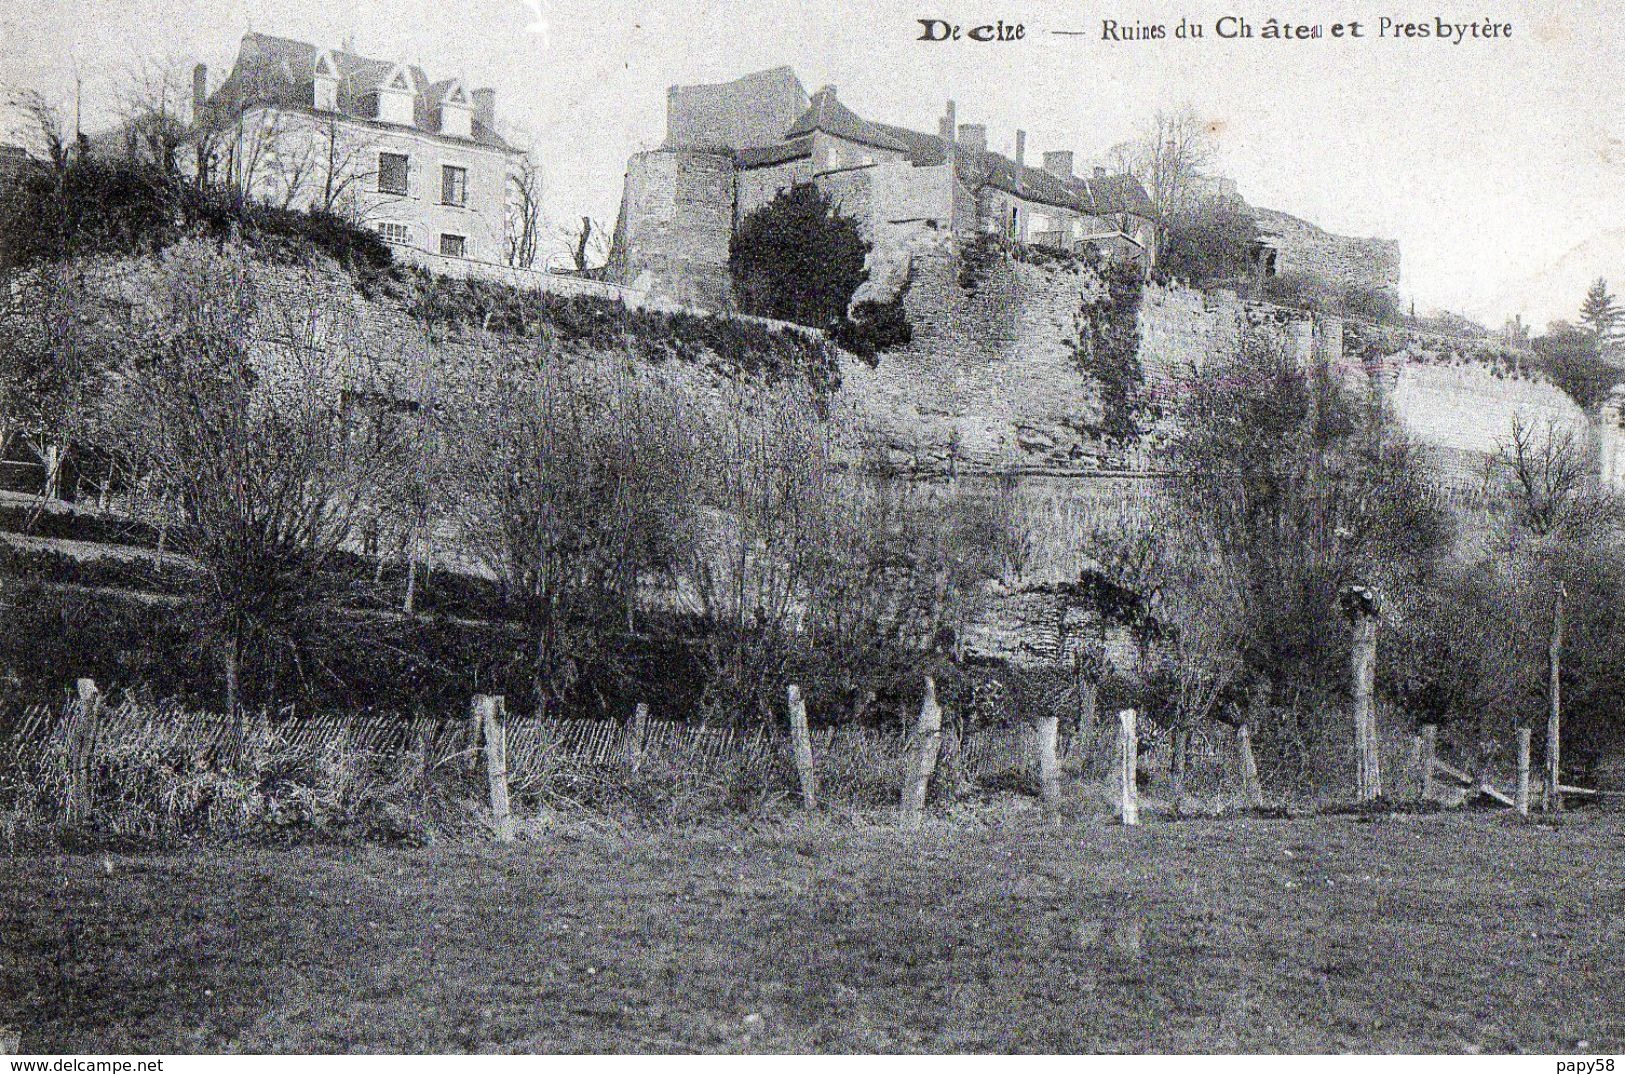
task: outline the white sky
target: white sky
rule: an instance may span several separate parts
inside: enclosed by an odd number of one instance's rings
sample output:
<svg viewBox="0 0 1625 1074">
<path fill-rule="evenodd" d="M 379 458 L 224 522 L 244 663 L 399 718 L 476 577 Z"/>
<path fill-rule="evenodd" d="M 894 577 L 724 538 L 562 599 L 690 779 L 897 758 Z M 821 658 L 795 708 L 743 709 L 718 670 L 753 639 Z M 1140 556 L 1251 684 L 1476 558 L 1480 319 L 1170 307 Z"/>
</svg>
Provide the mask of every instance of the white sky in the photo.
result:
<svg viewBox="0 0 1625 1074">
<path fill-rule="evenodd" d="M 667 85 L 724 80 L 758 68 L 790 63 L 810 92 L 829 82 L 860 115 L 932 131 L 946 99 L 957 100 L 961 121 L 987 123 L 991 147 L 1009 153 L 1016 127 L 1028 130 L 1028 155 L 1069 147 L 1087 160 L 1130 135 L 1154 110 L 1189 103 L 1219 125 L 1220 164 L 1251 201 L 1310 219 L 1333 231 L 1400 239 L 1408 294 L 1421 310 L 1443 305 L 1498 322 L 1519 308 L 1536 319 L 1573 314 L 1586 278 L 1606 274 L 1625 292 L 1625 9 L 1611 0 L 1402 4 L 1365 0 L 1113 1 L 1107 6 L 1069 2 L 929 0 L 456 0 L 335 3 L 331 0 L 36 0 L 0 8 L 0 82 L 42 91 L 71 110 L 75 67 L 82 77 L 85 127 L 102 124 L 124 72 L 143 53 L 203 60 L 222 78 L 248 29 L 333 45 L 352 34 L 364 54 L 416 60 L 435 78 L 457 74 L 497 89 L 499 117 L 532 130 L 548 178 L 547 211 L 559 221 L 585 214 L 613 224 L 626 157 L 662 139 Z M 1406 14 L 1512 22 L 1511 42 L 1363 41 L 1101 42 L 1099 17 L 1174 24 L 1181 15 L 1209 24 L 1221 14 L 1327 22 Z M 927 44 L 913 41 L 920 16 L 976 23 L 996 18 L 1027 23 L 1029 40 L 1010 44 Z M 1052 29 L 1087 29 L 1089 37 L 1054 37 Z"/>
</svg>

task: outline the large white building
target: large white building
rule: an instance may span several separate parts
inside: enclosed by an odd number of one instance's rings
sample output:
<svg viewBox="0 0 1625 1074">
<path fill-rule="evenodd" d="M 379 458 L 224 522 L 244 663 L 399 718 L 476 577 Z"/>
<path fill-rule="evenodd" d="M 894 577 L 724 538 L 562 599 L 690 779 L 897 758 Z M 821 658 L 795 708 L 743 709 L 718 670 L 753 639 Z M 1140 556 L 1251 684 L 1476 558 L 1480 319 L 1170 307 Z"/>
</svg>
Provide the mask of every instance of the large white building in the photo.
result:
<svg viewBox="0 0 1625 1074">
<path fill-rule="evenodd" d="M 192 134 L 178 164 L 189 171 L 202 171 L 210 182 L 233 185 L 257 200 L 291 208 L 325 210 L 349 217 L 379 232 L 393 245 L 448 257 L 490 262 L 504 261 L 506 211 L 516 166 L 522 154 L 495 132 L 495 91 L 469 88 L 459 77 L 433 83 L 419 66 L 372 59 L 352 52 L 251 32 L 243 37 L 235 66 L 212 94 L 202 64 L 194 72 Z"/>
</svg>

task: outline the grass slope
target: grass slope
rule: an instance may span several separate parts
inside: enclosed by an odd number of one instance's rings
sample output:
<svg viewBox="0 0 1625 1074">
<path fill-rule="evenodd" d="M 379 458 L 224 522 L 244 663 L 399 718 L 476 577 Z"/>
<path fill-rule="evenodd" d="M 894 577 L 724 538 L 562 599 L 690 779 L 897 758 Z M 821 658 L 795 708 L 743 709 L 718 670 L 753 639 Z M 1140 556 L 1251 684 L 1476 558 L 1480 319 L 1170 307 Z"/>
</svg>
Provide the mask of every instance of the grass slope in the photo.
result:
<svg viewBox="0 0 1625 1074">
<path fill-rule="evenodd" d="M 1625 958 L 1625 816 L 1574 816 L 1555 832 L 1483 814 L 1358 820 L 1350 817 L 1052 829 L 1021 819 L 971 831 L 938 826 L 912 838 L 887 830 L 836 829 L 816 821 L 761 832 L 562 837 L 513 849 L 231 851 L 173 856 L 17 856 L 0 865 L 0 1019 L 22 1026 L 24 1051 L 533 1050 L 1396 1050 L 1575 1051 L 1625 1048 L 1625 1009 L 1617 974 Z M 1099 939 L 1124 919 L 1142 924 L 1139 957 Z"/>
</svg>

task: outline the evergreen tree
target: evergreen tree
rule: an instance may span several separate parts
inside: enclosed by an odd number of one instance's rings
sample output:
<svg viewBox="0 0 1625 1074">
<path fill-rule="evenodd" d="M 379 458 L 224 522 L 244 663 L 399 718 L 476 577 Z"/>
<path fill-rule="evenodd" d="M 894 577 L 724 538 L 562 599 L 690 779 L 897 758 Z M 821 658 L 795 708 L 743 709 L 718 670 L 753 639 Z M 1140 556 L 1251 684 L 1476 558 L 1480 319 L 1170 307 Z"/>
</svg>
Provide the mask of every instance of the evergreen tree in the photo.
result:
<svg viewBox="0 0 1625 1074">
<path fill-rule="evenodd" d="M 1611 342 L 1618 338 L 1625 320 L 1625 311 L 1608 291 L 1607 281 L 1599 277 L 1588 291 L 1581 308 L 1581 323 L 1603 343 Z"/>
<path fill-rule="evenodd" d="M 730 245 L 730 266 L 737 303 L 743 312 L 824 328 L 843 322 L 853 293 L 866 277 L 865 258 L 868 249 L 854 220 L 841 214 L 833 199 L 811 184 L 796 184 L 744 218 Z"/>
</svg>

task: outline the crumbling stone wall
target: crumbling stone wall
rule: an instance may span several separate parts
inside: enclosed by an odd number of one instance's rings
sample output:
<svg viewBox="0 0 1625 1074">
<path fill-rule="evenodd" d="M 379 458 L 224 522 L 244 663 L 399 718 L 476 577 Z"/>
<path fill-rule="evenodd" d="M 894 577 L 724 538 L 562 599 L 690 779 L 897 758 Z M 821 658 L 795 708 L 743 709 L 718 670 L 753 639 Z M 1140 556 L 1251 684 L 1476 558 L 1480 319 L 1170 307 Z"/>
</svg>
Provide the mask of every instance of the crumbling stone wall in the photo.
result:
<svg viewBox="0 0 1625 1074">
<path fill-rule="evenodd" d="M 1086 270 L 1035 266 L 999 257 L 978 280 L 962 280 L 963 258 L 948 234 L 922 228 L 907 237 L 912 266 L 903 304 L 915 336 L 908 347 L 883 353 L 874 369 L 854 359 L 844 362 L 840 402 L 851 410 L 864 450 L 874 462 L 912 472 L 941 473 L 982 470 L 1083 470 L 1121 467 L 1124 462 L 1090 435 L 1087 428 L 1100 417 L 1096 386 L 1073 362 L 1073 343 L 1077 337 L 1076 317 L 1084 294 L 1098 292 L 1101 282 Z"/>
<path fill-rule="evenodd" d="M 667 146 L 674 147 L 738 150 L 776 144 L 809 106 L 809 97 L 790 67 L 781 67 L 753 73 L 727 83 L 671 87 L 668 91 L 667 114 Z"/>
<path fill-rule="evenodd" d="M 629 162 L 621 209 L 608 268 L 612 281 L 636 287 L 656 298 L 711 309 L 728 309 L 732 307 L 731 284 L 727 268 L 729 244 L 732 235 L 735 171 L 731 155 L 693 150 L 661 149 L 634 155 Z"/>
<path fill-rule="evenodd" d="M 1279 274 L 1300 273 L 1352 290 L 1380 291 L 1397 300 L 1400 281 L 1400 249 L 1397 241 L 1374 238 L 1361 238 L 1333 234 L 1299 218 L 1273 210 L 1257 209 L 1254 214 L 1261 232 L 1276 250 L 1275 270 Z"/>
<path fill-rule="evenodd" d="M 777 165 L 738 170 L 736 177 L 735 203 L 733 208 L 735 227 L 746 216 L 770 202 L 782 191 L 793 185 L 810 181 L 812 177 L 811 162 L 806 157 Z"/>
</svg>

